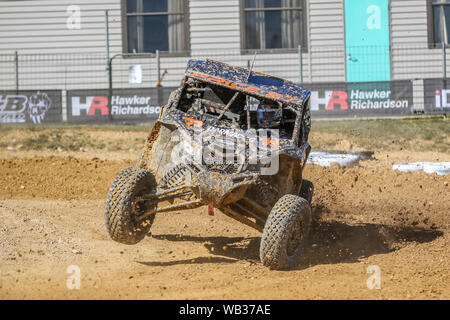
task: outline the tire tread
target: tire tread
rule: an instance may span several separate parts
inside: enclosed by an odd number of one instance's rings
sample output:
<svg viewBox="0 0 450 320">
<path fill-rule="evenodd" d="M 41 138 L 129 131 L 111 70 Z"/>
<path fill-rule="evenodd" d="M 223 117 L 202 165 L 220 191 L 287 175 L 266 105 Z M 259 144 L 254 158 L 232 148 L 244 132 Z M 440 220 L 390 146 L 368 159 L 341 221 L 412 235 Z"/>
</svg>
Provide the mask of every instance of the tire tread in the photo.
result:
<svg viewBox="0 0 450 320">
<path fill-rule="evenodd" d="M 150 193 L 155 186 L 154 178 L 150 171 L 134 167 L 130 167 L 121 171 L 114 180 L 109 191 L 106 203 L 105 216 L 105 222 L 108 233 L 113 240 L 125 244 L 135 244 L 142 240 L 148 232 L 154 220 L 154 214 L 138 225 L 134 222 L 133 218 L 130 212 L 130 206 L 136 191 L 142 188 L 148 188 Z"/>
<path fill-rule="evenodd" d="M 299 256 L 289 257 L 287 254 L 288 234 L 290 228 L 301 213 L 305 212 L 308 225 L 311 221 L 311 212 L 309 204 L 306 200 L 298 196 L 288 194 L 279 199 L 273 208 L 266 222 L 261 241 L 260 252 L 260 259 L 263 264 L 271 269 L 283 269 L 287 267 L 292 267 Z M 307 236 L 308 235 L 304 235 L 303 243 Z"/>
</svg>

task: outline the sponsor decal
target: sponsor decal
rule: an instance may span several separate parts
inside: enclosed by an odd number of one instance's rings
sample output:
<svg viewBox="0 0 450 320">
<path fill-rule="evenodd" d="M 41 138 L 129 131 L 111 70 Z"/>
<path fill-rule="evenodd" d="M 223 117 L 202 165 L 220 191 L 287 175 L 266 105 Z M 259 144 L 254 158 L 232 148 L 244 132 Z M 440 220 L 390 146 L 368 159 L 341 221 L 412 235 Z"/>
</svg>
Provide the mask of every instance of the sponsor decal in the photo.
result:
<svg viewBox="0 0 450 320">
<path fill-rule="evenodd" d="M 135 116 L 144 115 L 150 115 L 159 114 L 161 107 L 159 106 L 151 106 L 150 103 L 151 97 L 145 96 L 139 96 L 135 95 L 131 97 L 127 96 L 113 95 L 110 102 L 107 96 L 88 96 L 84 97 L 76 96 L 72 96 L 72 116 L 74 117 L 81 116 L 83 111 L 88 116 L 107 116 L 111 115 L 115 116 L 124 116 L 131 115 Z M 111 101 L 111 107 L 109 107 Z"/>
<path fill-rule="evenodd" d="M 193 126 L 198 128 L 203 126 L 205 124 L 202 121 L 187 117 L 183 117 L 184 121 L 185 119 L 186 125 L 187 127 L 191 127 Z"/>
<path fill-rule="evenodd" d="M 424 90 L 425 104 L 424 109 L 425 113 L 450 113 L 450 79 L 424 79 Z"/>
<path fill-rule="evenodd" d="M 167 103 L 168 97 L 173 88 L 135 88 L 133 89 L 114 89 L 110 90 L 104 89 L 76 90 L 71 90 L 67 92 L 67 118 L 69 122 L 79 123 L 88 122 L 97 122 L 101 123 L 118 121 L 123 122 L 145 122 L 157 119 L 165 103 Z"/>
<path fill-rule="evenodd" d="M 217 136 L 226 136 L 239 139 L 240 138 L 245 138 L 248 136 L 244 130 L 227 129 L 218 127 L 211 126 L 202 132 L 210 135 L 214 137 Z M 264 137 L 258 137 L 263 146 L 266 147 L 278 148 L 280 146 L 279 139 L 271 139 Z M 192 127 L 197 128 L 202 128 L 205 124 L 204 122 L 188 117 L 183 117 L 187 127 L 190 128 Z M 279 134 L 276 135 L 279 136 Z M 259 130 L 262 131 L 264 130 Z"/>
<path fill-rule="evenodd" d="M 367 91 L 363 90 L 350 90 L 350 102 L 351 100 L 350 108 L 351 110 L 380 109 L 406 109 L 410 108 L 410 105 L 408 99 L 392 99 L 392 92 L 389 90 L 379 90 L 376 89 Z"/>
<path fill-rule="evenodd" d="M 412 113 L 413 104 L 412 85 L 410 81 L 403 81 L 401 82 L 355 83 L 347 84 L 343 83 L 329 84 L 305 84 L 304 86 L 311 89 L 311 93 L 310 106 L 313 116 L 320 117 L 356 117 L 375 116 L 377 117 L 399 115 L 407 115 Z"/>
<path fill-rule="evenodd" d="M 45 92 L 38 91 L 31 94 L 6 94 L 4 95 L 0 94 L 0 123 L 24 123 L 28 120 L 36 124 L 43 122 L 47 114 L 53 103 L 49 95 Z"/>
<path fill-rule="evenodd" d="M 311 111 L 319 111 L 321 105 L 325 106 L 325 109 L 332 111 L 336 109 L 343 110 L 347 110 L 390 109 L 403 108 L 407 109 L 410 107 L 408 99 L 400 100 L 391 100 L 391 91 L 384 91 L 374 90 L 370 91 L 350 90 L 350 100 L 347 92 L 341 91 L 325 91 L 323 97 L 319 97 L 319 91 L 312 91 L 311 98 Z"/>
<path fill-rule="evenodd" d="M 440 110 L 444 111 L 445 108 L 448 113 L 450 110 L 450 89 L 444 89 L 442 90 L 436 90 L 435 93 L 435 104 L 434 106 L 436 110 L 442 109 Z"/>
<path fill-rule="evenodd" d="M 348 110 L 348 104 L 347 99 L 348 97 L 347 92 L 339 91 L 323 91 L 323 94 L 319 91 L 311 91 L 311 95 L 310 104 L 311 111 L 318 111 L 321 109 L 330 110 L 334 110 L 335 107 L 341 110 Z"/>
<path fill-rule="evenodd" d="M 311 91 L 310 105 L 313 118 L 341 118 L 403 116 L 412 114 L 413 106 L 413 92 L 412 81 L 399 81 L 344 83 L 323 83 L 303 84 L 303 86 Z M 165 87 L 163 88 L 113 89 L 111 93 L 107 89 L 73 90 L 67 92 L 67 118 L 69 122 L 81 123 L 86 122 L 137 121 L 143 121 L 156 120 L 162 108 L 167 103 L 170 93 L 178 87 Z M 262 89 L 246 84 L 238 83 L 221 78 L 196 72 L 190 75 L 196 78 L 211 81 L 243 92 L 253 93 L 287 102 L 299 102 L 289 96 L 284 96 L 275 92 L 266 92 Z M 443 96 L 443 90 L 439 89 L 441 96 L 441 107 L 450 103 L 450 95 L 447 91 L 448 98 Z M 250 99 L 250 108 L 253 112 L 258 108 L 257 100 Z M 188 127 L 198 127 L 199 123 L 189 120 Z M 433 107 L 436 103 L 436 86 L 432 95 Z"/>
<path fill-rule="evenodd" d="M 450 90 L 446 89 L 446 90 L 439 91 L 441 90 L 436 90 L 435 97 L 435 107 L 439 109 L 442 108 L 450 108 L 450 104 L 448 102 L 448 95 L 450 92 Z"/>
</svg>

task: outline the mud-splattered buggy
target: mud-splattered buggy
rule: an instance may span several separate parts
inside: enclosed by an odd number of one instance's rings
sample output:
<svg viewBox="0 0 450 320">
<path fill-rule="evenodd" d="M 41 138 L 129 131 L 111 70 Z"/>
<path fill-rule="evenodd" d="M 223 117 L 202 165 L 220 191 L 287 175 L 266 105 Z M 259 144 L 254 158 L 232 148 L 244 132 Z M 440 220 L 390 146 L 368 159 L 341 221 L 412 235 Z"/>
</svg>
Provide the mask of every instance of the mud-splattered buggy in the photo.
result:
<svg viewBox="0 0 450 320">
<path fill-rule="evenodd" d="M 106 227 L 112 239 L 123 244 L 135 244 L 142 240 L 149 231 L 157 213 L 192 208 L 208 205 L 211 212 L 215 207 L 226 215 L 262 232 L 260 255 L 262 263 L 272 269 L 282 269 L 292 267 L 302 252 L 307 240 L 311 222 L 312 183 L 302 179 L 302 172 L 310 150 L 307 140 L 310 128 L 309 91 L 291 82 L 259 73 L 209 60 L 190 60 L 182 84 L 172 95 L 149 134 L 145 147 L 135 167 L 128 168 L 119 173 L 111 186 L 106 205 Z"/>
</svg>

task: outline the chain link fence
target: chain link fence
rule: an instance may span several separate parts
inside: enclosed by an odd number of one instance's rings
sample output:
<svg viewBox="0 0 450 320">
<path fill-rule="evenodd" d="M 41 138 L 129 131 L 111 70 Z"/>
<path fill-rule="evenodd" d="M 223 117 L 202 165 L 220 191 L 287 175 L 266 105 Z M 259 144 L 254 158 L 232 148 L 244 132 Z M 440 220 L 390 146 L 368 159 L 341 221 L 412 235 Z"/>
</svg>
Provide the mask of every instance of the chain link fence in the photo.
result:
<svg viewBox="0 0 450 320">
<path fill-rule="evenodd" d="M 0 90 L 49 90 L 56 89 L 60 90 L 96 88 L 108 88 L 108 74 L 107 61 L 105 55 L 93 54 L 71 54 L 59 55 L 37 54 L 17 54 L 0 54 L 0 73 L 3 75 L 0 78 Z"/>
<path fill-rule="evenodd" d="M 89 89 L 140 87 L 156 87 L 159 79 L 162 86 L 177 86 L 182 78 L 188 59 L 212 59 L 238 66 L 248 68 L 254 56 L 253 52 L 244 53 L 239 50 L 210 50 L 205 51 L 177 52 L 176 54 L 165 52 L 157 54 L 115 54 L 108 60 L 105 54 L 68 54 L 60 55 L 12 53 L 14 54 L 0 54 L 0 90 L 57 89 L 67 90 L 76 89 Z M 346 74 L 349 63 L 358 59 L 350 52 L 357 52 L 365 57 L 359 72 L 363 78 L 380 68 L 379 61 L 390 67 L 391 80 L 411 80 L 429 78 L 444 78 L 450 74 L 445 70 L 450 53 L 438 48 L 430 49 L 425 45 L 409 45 L 407 46 L 350 48 L 338 47 L 315 47 L 301 54 L 297 51 L 275 50 L 259 53 L 256 59 L 254 70 L 259 71 L 300 83 L 335 82 L 346 82 Z M 143 75 L 139 83 L 130 83 L 130 68 L 139 65 Z"/>
<path fill-rule="evenodd" d="M 248 68 L 253 60 L 254 52 L 243 52 L 239 50 L 206 50 L 174 53 L 160 52 L 153 54 L 117 54 L 108 59 L 106 54 L 23 54 L 19 52 L 0 55 L 0 90 L 54 90 L 109 89 L 168 87 L 178 86 L 183 76 L 188 59 L 212 59 L 238 66 Z M 380 60 L 389 67 L 390 80 L 409 80 L 413 82 L 414 92 L 414 104 L 416 109 L 422 109 L 424 100 L 423 79 L 432 78 L 445 78 L 449 75 L 446 67 L 449 54 L 444 48 L 430 49 L 425 43 L 386 47 L 313 47 L 307 51 L 299 47 L 297 50 L 275 50 L 262 52 L 257 55 L 254 70 L 263 72 L 299 83 L 307 84 L 318 83 L 344 83 L 348 79 L 349 65 L 356 62 L 363 57 L 364 62 L 356 72 L 363 79 L 380 68 Z"/>
</svg>

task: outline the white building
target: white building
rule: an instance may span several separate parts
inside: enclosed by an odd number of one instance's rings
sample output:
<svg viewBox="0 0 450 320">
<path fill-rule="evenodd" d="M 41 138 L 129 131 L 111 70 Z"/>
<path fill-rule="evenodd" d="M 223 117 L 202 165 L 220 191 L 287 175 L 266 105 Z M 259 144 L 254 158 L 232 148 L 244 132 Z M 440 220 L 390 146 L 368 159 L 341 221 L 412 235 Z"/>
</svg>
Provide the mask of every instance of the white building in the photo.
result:
<svg viewBox="0 0 450 320">
<path fill-rule="evenodd" d="M 155 53 L 157 49 L 161 51 L 160 67 L 162 75 L 166 69 L 163 86 L 178 86 L 188 58 L 207 57 L 247 67 L 255 51 L 259 52 L 254 69 L 295 81 L 312 82 L 331 82 L 418 79 L 443 76 L 443 51 L 439 43 L 448 41 L 450 2 L 441 0 L 219 0 L 34 0 L 30 1 L 0 1 L 0 71 L 3 75 L 0 81 L 0 89 L 14 89 L 18 78 L 19 89 L 53 89 L 108 88 L 108 79 L 106 51 L 105 10 L 109 15 L 109 55 L 113 58 L 113 87 L 154 87 L 158 80 Z M 142 84 L 128 84 L 129 68 L 133 65 L 142 65 Z M 416 87 L 421 85 L 420 80 L 415 80 Z M 18 64 L 14 54 L 18 51 Z M 303 54 L 298 54 L 299 45 Z"/>
</svg>

